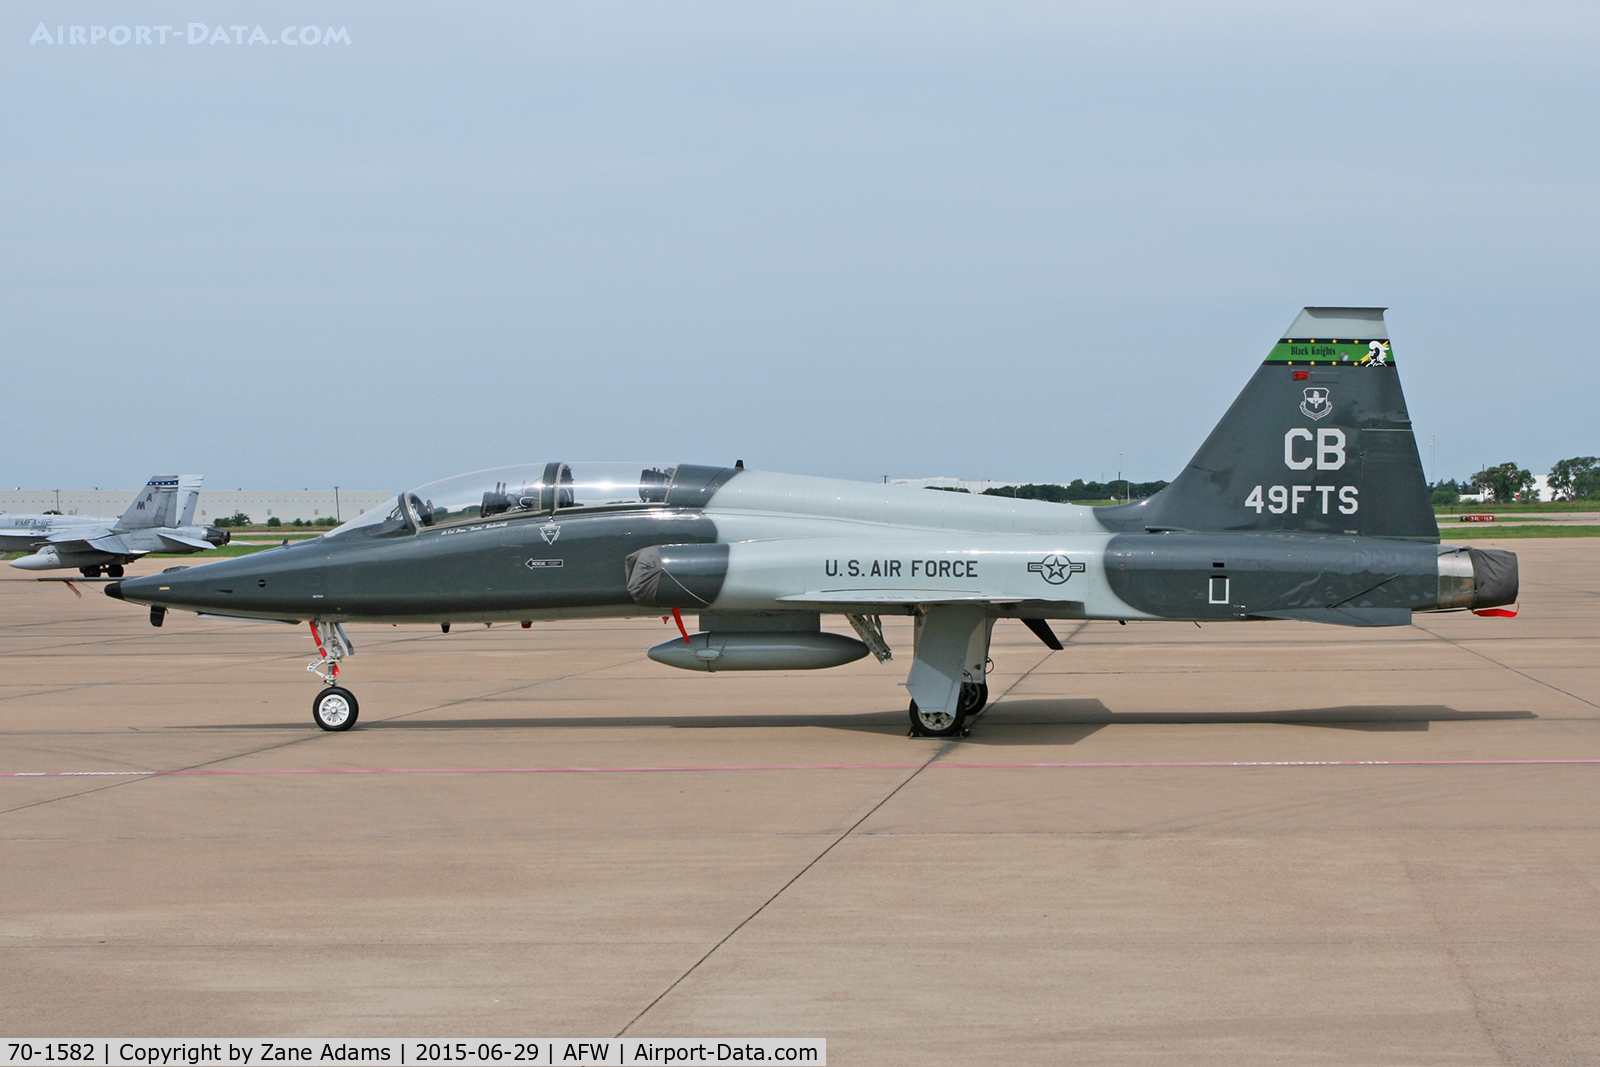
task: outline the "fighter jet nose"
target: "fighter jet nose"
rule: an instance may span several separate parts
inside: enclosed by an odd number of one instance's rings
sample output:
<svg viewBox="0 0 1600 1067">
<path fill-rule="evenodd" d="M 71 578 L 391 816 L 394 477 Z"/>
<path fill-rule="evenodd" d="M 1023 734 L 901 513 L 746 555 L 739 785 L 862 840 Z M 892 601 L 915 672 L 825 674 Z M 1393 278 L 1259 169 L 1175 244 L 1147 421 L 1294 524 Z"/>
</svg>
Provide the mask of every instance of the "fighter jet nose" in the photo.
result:
<svg viewBox="0 0 1600 1067">
<path fill-rule="evenodd" d="M 120 600 L 123 599 L 121 588 L 121 582 L 111 582 L 104 587 L 104 591 L 107 596 Z"/>
</svg>

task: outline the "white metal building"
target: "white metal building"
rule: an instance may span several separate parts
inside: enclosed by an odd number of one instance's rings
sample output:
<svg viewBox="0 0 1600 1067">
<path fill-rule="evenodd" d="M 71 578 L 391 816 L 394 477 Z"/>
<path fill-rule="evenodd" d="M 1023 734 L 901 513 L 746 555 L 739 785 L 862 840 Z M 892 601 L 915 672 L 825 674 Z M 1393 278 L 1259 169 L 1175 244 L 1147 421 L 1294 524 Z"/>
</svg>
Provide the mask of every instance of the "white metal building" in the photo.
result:
<svg viewBox="0 0 1600 1067">
<path fill-rule="evenodd" d="M 344 522 L 393 498 L 393 492 L 370 490 L 230 490 L 201 488 L 195 522 L 208 524 L 241 511 L 257 524 L 274 517 L 287 524 L 297 519 L 308 522 L 329 516 Z M 18 489 L 0 491 L 0 512 L 35 514 L 53 510 L 76 515 L 119 516 L 130 506 L 138 490 Z"/>
</svg>

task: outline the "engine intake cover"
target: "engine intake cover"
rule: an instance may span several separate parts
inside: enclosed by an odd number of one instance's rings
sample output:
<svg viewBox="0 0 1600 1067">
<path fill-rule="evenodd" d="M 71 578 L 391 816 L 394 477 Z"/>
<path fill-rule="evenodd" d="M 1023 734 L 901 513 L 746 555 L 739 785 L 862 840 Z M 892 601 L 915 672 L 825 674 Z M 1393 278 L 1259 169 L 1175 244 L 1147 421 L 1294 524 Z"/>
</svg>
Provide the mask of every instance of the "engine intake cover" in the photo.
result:
<svg viewBox="0 0 1600 1067">
<path fill-rule="evenodd" d="M 702 608 L 712 603 L 720 592 L 728 571 L 729 548 L 727 544 L 655 545 L 633 553 L 625 559 L 626 584 L 630 595 L 639 605 L 660 608 Z"/>
</svg>

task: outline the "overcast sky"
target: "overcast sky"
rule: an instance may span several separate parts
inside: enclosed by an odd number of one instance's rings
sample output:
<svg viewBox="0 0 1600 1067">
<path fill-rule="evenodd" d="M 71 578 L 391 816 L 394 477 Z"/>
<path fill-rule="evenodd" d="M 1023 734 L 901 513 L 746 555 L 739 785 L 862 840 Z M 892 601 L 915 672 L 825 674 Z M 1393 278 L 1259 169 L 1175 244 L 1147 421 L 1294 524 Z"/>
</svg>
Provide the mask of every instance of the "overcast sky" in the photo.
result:
<svg viewBox="0 0 1600 1067">
<path fill-rule="evenodd" d="M 198 471 L 216 488 L 402 487 L 485 466 L 561 458 L 710 462 L 865 479 L 936 474 L 1023 481 L 1174 476 L 1303 304 L 1384 305 L 1426 467 L 1437 434 L 1437 477 L 1511 459 L 1541 474 L 1558 458 L 1600 452 L 1600 374 L 1595 353 L 1600 8 L 1593 4 L 1395 4 L 651 3 L 49 2 L 13 0 L 0 17 L 0 202 L 6 488 L 136 487 L 151 473 Z M 106 38 L 73 46 L 71 26 L 106 27 Z"/>
</svg>

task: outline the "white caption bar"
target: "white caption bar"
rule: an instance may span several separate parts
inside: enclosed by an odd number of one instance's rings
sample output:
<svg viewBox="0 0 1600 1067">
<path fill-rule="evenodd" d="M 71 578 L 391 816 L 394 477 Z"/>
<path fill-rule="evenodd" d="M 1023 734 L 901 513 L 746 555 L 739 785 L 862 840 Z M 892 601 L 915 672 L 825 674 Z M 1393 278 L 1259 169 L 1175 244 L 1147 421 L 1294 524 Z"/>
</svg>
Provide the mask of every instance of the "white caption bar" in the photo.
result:
<svg viewBox="0 0 1600 1067">
<path fill-rule="evenodd" d="M 254 1067 L 277 1067 L 288 1064 L 397 1067 L 507 1067 L 555 1065 L 610 1065 L 785 1064 L 826 1065 L 826 1039 L 742 1039 L 530 1038 L 458 1041 L 321 1039 L 253 1040 L 100 1039 L 68 1041 L 48 1039 L 0 1040 L 0 1067 Z"/>
</svg>

